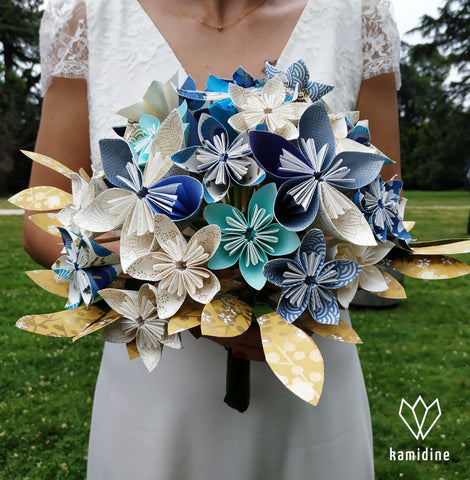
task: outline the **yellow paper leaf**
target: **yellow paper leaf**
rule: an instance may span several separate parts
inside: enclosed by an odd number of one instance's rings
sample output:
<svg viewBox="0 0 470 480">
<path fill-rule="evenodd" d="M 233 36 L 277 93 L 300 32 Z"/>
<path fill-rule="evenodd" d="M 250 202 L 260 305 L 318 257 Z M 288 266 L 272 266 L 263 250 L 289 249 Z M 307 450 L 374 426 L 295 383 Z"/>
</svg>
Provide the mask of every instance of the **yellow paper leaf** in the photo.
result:
<svg viewBox="0 0 470 480">
<path fill-rule="evenodd" d="M 338 325 L 330 325 L 320 324 L 314 320 L 308 312 L 304 314 L 296 321 L 296 325 L 306 328 L 311 332 L 333 340 L 340 341 L 346 343 L 359 344 L 363 343 L 361 339 L 348 323 L 341 319 L 339 319 Z"/>
<path fill-rule="evenodd" d="M 218 296 L 204 307 L 201 318 L 201 329 L 203 335 L 219 337 L 234 337 L 242 334 L 249 328 L 252 318 L 252 309 L 245 303 L 230 294 L 223 294 Z"/>
<path fill-rule="evenodd" d="M 21 329 L 26 330 L 30 332 L 48 336 L 59 337 L 74 337 L 103 315 L 103 311 L 97 307 L 92 305 L 87 309 L 85 306 L 75 309 L 45 314 L 35 315 L 28 315 L 23 317 L 17 321 L 16 326 Z"/>
<path fill-rule="evenodd" d="M 62 297 L 68 298 L 69 292 L 69 285 L 70 281 L 59 276 L 52 270 L 35 270 L 25 272 L 34 282 L 42 288 L 49 292 Z"/>
<path fill-rule="evenodd" d="M 63 208 L 73 201 L 73 195 L 56 187 L 48 186 L 38 186 L 26 189 L 9 198 L 9 202 L 17 206 L 26 210 L 34 210 L 38 211 L 53 210 L 57 210 Z"/>
<path fill-rule="evenodd" d="M 387 290 L 380 292 L 368 292 L 370 293 L 383 298 L 394 299 L 403 299 L 407 298 L 405 291 L 401 283 L 391 275 L 386 272 L 382 271 L 382 274 L 388 286 Z"/>
<path fill-rule="evenodd" d="M 114 311 L 110 310 L 98 319 L 92 323 L 79 333 L 73 338 L 73 343 L 79 339 L 105 327 L 105 326 L 109 325 L 120 318 L 121 318 L 121 315 Z"/>
<path fill-rule="evenodd" d="M 39 214 L 34 214 L 29 217 L 33 223 L 43 230 L 50 234 L 54 236 L 60 237 L 61 236 L 60 232 L 57 227 L 63 227 L 63 224 L 59 221 L 54 213 L 41 213 Z"/>
<path fill-rule="evenodd" d="M 457 241 L 445 243 L 439 243 L 434 245 L 430 245 L 419 247 L 413 248 L 413 253 L 421 255 L 450 255 L 461 254 L 470 252 L 470 240 L 464 240 L 460 241 Z"/>
<path fill-rule="evenodd" d="M 126 344 L 127 351 L 130 359 L 132 360 L 139 357 L 140 355 L 140 353 L 138 351 L 135 340 Z"/>
<path fill-rule="evenodd" d="M 182 332 L 183 331 L 188 330 L 201 324 L 201 316 L 203 308 L 202 304 L 198 304 L 191 302 L 186 302 L 180 309 L 177 314 L 172 317 L 169 321 L 168 326 L 168 334 L 170 335 Z"/>
<path fill-rule="evenodd" d="M 75 173 L 70 168 L 64 165 L 58 161 L 44 155 L 34 152 L 22 150 L 20 151 L 34 161 L 43 165 L 69 178 L 71 173 Z"/>
<path fill-rule="evenodd" d="M 403 257 L 398 257 L 391 259 L 385 265 L 413 278 L 426 279 L 443 279 L 459 277 L 470 273 L 470 266 L 453 258 L 440 255 L 410 255 Z"/>
<path fill-rule="evenodd" d="M 317 405 L 322 391 L 324 379 L 324 365 L 321 353 L 314 341 L 304 332 L 294 325 L 288 323 L 276 313 L 272 312 L 257 319 L 260 327 L 261 336 L 266 360 L 275 374 L 285 386 L 295 394 L 312 405 Z"/>
</svg>

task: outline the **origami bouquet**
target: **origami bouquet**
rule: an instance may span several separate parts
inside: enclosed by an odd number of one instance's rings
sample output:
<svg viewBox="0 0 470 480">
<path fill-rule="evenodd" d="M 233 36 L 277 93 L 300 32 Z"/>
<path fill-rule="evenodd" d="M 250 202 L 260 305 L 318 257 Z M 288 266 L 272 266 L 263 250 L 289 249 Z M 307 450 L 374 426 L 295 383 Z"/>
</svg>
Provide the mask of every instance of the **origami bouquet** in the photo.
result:
<svg viewBox="0 0 470 480">
<path fill-rule="evenodd" d="M 405 199 L 400 196 L 402 182 L 394 178 L 383 182 L 380 174 L 383 164 L 393 162 L 372 145 L 367 121 L 359 119 L 359 112 L 331 112 L 323 98 L 333 87 L 312 81 L 304 62 L 297 61 L 284 72 L 266 63 L 267 78 L 255 79 L 240 67 L 229 81 L 211 76 L 204 91 L 199 91 L 190 77 L 178 89 L 176 77 L 165 84 L 153 82 L 141 101 L 119 111 L 128 123 L 114 130 L 122 135 L 99 142 L 103 170 L 90 177 L 82 171 L 75 173 L 57 161 L 36 153 L 25 152 L 30 158 L 70 178 L 72 194 L 53 187 L 32 187 L 12 197 L 9 201 L 28 210 L 59 212 L 34 214 L 30 219 L 51 234 L 62 237 L 65 252 L 50 269 L 27 273 L 42 288 L 67 299 L 64 312 L 25 316 L 16 323 L 19 328 L 42 334 L 80 338 L 102 328 L 104 341 L 126 344 L 131 358 L 140 357 L 150 372 L 158 365 L 163 347 L 182 348 L 181 332 L 187 330 L 217 337 L 233 337 L 243 334 L 253 323 L 259 326 L 266 360 L 281 383 L 305 401 L 316 405 L 321 395 L 324 378 L 323 358 L 314 340 L 317 334 L 339 342 L 361 343 L 358 335 L 341 317 L 359 288 L 385 298 L 405 298 L 404 288 L 384 267 L 419 278 L 448 278 L 469 273 L 470 267 L 443 254 L 470 252 L 470 241 L 413 242 L 409 232 L 413 223 L 403 221 Z M 230 392 L 225 401 L 241 411 L 248 407 L 248 398 L 234 399 Z M 229 351 L 229 368 L 246 368 L 248 360 L 234 359 Z M 106 241 L 120 238 L 119 255 L 105 248 Z"/>
</svg>

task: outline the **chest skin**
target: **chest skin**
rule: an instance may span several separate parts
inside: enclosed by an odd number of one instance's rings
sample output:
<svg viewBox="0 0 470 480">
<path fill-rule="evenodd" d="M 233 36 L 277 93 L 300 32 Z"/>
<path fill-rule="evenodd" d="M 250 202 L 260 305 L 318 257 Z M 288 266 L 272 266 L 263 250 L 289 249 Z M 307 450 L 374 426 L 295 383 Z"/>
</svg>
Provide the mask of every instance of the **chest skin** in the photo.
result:
<svg viewBox="0 0 470 480">
<path fill-rule="evenodd" d="M 263 69 L 265 60 L 274 63 L 281 55 L 299 19 L 306 4 L 306 0 L 290 0 L 286 2 L 268 0 L 259 8 L 234 25 L 229 26 L 221 31 L 206 26 L 191 18 L 181 15 L 170 1 L 139 0 L 140 4 L 154 24 L 166 40 L 186 72 L 194 78 L 198 87 L 203 89 L 209 73 L 224 78 L 231 78 L 233 72 L 240 65 L 257 78 L 265 76 Z M 241 14 L 233 12 L 233 17 L 227 16 L 223 23 L 227 25 L 239 18 Z M 216 22 L 207 19 L 207 23 L 216 24 Z M 201 15 L 194 15 L 201 19 Z"/>
</svg>

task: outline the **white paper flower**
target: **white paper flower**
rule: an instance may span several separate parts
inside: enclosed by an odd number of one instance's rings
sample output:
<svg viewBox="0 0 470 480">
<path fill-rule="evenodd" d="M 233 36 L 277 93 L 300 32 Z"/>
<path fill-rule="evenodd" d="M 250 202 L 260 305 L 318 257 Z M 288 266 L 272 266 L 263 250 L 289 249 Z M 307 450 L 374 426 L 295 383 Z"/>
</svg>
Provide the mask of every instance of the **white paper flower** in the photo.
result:
<svg viewBox="0 0 470 480">
<path fill-rule="evenodd" d="M 103 340 L 113 343 L 128 343 L 135 340 L 137 349 L 148 371 L 152 371 L 158 364 L 161 357 L 163 345 L 178 349 L 183 348 L 179 334 L 168 335 L 168 319 L 162 317 L 157 301 L 157 289 L 149 284 L 143 284 L 139 291 L 121 290 L 111 288 L 102 290 L 99 293 L 114 311 L 123 316 L 106 327 L 103 332 Z"/>
<path fill-rule="evenodd" d="M 252 129 L 261 124 L 265 124 L 269 131 L 280 135 L 289 140 L 299 137 L 296 125 L 303 111 L 307 108 L 309 104 L 304 102 L 286 101 L 286 88 L 280 76 L 275 76 L 266 82 L 263 87 L 260 95 L 252 90 L 243 88 L 233 84 L 229 84 L 229 93 L 233 102 L 240 112 L 229 118 L 229 124 L 236 130 L 241 132 L 248 129 Z"/>
<path fill-rule="evenodd" d="M 354 261 L 363 267 L 360 273 L 352 282 L 338 290 L 338 300 L 344 308 L 347 308 L 355 295 L 359 287 L 370 292 L 381 292 L 388 289 L 387 283 L 380 269 L 375 267 L 390 251 L 394 246 L 393 242 L 386 241 L 385 243 L 374 246 L 360 246 L 347 243 L 342 243 L 337 245 L 337 250 L 336 259 L 345 259 Z"/>
<path fill-rule="evenodd" d="M 156 243 L 161 246 L 161 250 L 143 255 L 131 264 L 126 272 L 135 278 L 149 281 L 158 282 L 158 301 L 161 314 L 166 317 L 171 317 L 177 312 L 188 294 L 197 302 L 204 304 L 208 304 L 220 289 L 220 285 L 216 276 L 203 266 L 212 256 L 219 246 L 221 235 L 219 226 L 209 225 L 197 231 L 188 243 L 173 222 L 167 216 L 158 214 L 155 218 L 154 234 Z"/>
</svg>

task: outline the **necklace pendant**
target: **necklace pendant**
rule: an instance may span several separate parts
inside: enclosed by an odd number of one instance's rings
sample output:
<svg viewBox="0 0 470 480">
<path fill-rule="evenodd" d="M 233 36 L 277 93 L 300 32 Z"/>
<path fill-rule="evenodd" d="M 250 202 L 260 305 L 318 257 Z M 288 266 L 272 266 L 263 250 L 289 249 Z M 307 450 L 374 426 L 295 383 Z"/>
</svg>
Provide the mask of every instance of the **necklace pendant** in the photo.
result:
<svg viewBox="0 0 470 480">
<path fill-rule="evenodd" d="M 224 28 L 223 25 L 217 25 L 216 28 L 219 32 L 222 32 L 223 28 Z"/>
</svg>

